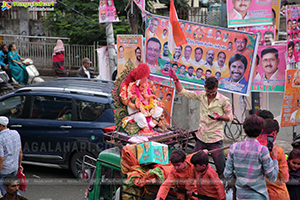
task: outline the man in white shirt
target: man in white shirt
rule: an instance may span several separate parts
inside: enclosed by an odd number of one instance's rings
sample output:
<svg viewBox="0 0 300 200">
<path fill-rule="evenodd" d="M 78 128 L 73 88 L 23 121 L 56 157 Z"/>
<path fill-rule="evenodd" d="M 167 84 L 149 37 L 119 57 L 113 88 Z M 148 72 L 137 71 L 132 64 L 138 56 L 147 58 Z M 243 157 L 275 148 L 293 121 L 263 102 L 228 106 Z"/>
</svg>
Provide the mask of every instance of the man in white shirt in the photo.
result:
<svg viewBox="0 0 300 200">
<path fill-rule="evenodd" d="M 160 56 L 161 48 L 161 44 L 159 40 L 157 38 L 153 37 L 149 39 L 148 39 L 146 43 L 146 64 L 148 64 L 150 69 L 151 73 L 156 73 L 156 71 L 160 70 L 160 68 L 158 64 L 158 57 Z"/>
<path fill-rule="evenodd" d="M 165 29 L 163 30 L 162 39 L 166 39 L 168 35 L 167 34 L 167 29 Z"/>
<path fill-rule="evenodd" d="M 251 4 L 251 0 L 232 0 L 233 8 L 229 13 L 229 20 L 246 19 L 250 19 L 251 17 L 248 11 L 249 8 Z"/>
<path fill-rule="evenodd" d="M 207 36 L 205 37 L 209 38 L 213 38 L 212 33 L 213 35 L 213 30 L 211 29 L 209 29 L 207 33 Z"/>
<path fill-rule="evenodd" d="M 106 12 L 107 11 L 103 10 L 101 12 L 100 24 L 102 22 L 109 22 L 109 18 L 108 20 Z"/>
<path fill-rule="evenodd" d="M 150 21 L 149 26 L 146 32 L 148 38 L 153 37 L 157 37 L 157 35 L 155 33 L 157 29 L 159 24 L 159 20 L 156 18 L 152 18 Z"/>
<path fill-rule="evenodd" d="M 267 47 L 269 48 L 265 48 L 261 53 L 261 65 L 264 71 L 264 72 L 261 77 L 262 84 L 265 85 L 284 85 L 285 83 L 285 77 L 284 73 L 281 72 L 278 67 L 280 62 L 280 58 L 279 60 L 278 55 L 279 54 L 278 50 L 272 47 Z"/>
<path fill-rule="evenodd" d="M 194 50 L 195 54 L 195 60 L 194 58 L 193 63 L 195 66 L 199 66 L 204 65 L 205 62 L 203 58 L 202 59 L 203 53 L 203 49 L 200 47 L 198 47 Z"/>
<path fill-rule="evenodd" d="M 119 46 L 119 52 L 118 65 L 125 65 L 126 61 L 126 59 L 124 57 L 124 47 L 123 46 Z"/>
<path fill-rule="evenodd" d="M 181 58 L 181 62 L 185 64 L 189 64 L 192 60 L 190 57 L 192 53 L 192 47 L 189 45 L 187 45 L 184 50 L 184 57 Z"/>
<path fill-rule="evenodd" d="M 214 68 L 217 70 L 215 71 L 225 72 L 223 71 L 228 70 L 227 65 L 225 63 L 226 59 L 226 55 L 225 53 L 221 51 L 221 52 L 218 53 L 217 57 L 217 61 L 215 61 L 213 62 L 214 66 Z"/>
<path fill-rule="evenodd" d="M 77 77 L 90 78 L 94 78 L 94 74 L 95 73 L 91 72 L 90 68 L 90 64 L 92 64 L 92 63 L 89 58 L 84 58 L 82 61 L 83 64 L 81 68 L 78 69 L 80 70 L 78 70 L 76 75 Z"/>
<path fill-rule="evenodd" d="M 215 53 L 211 48 L 209 51 L 208 49 L 206 56 L 206 60 L 204 64 L 205 67 L 211 69 L 212 69 L 213 65 L 214 55 L 215 57 Z"/>
<path fill-rule="evenodd" d="M 182 50 L 182 46 L 181 45 L 177 47 L 175 47 L 173 57 L 173 61 L 175 62 L 179 62 L 181 55 Z"/>
<path fill-rule="evenodd" d="M 220 38 L 221 34 L 221 32 L 222 31 L 218 30 L 217 29 L 216 34 L 215 40 L 221 40 L 221 36 Z"/>
</svg>

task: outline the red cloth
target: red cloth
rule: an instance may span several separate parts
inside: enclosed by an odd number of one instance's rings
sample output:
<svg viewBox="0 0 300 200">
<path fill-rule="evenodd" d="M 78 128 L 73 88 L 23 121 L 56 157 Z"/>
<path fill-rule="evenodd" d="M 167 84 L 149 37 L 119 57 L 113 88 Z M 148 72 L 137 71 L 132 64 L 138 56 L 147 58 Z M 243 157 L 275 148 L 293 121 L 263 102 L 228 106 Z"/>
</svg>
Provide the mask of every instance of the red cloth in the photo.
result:
<svg viewBox="0 0 300 200">
<path fill-rule="evenodd" d="M 193 190 L 195 185 L 197 186 L 197 193 L 201 195 L 203 195 L 217 199 L 226 199 L 226 196 L 224 186 L 218 176 L 215 170 L 208 164 L 208 166 L 205 171 L 201 173 L 194 170 L 193 171 L 189 177 L 190 177 L 186 187 L 187 190 Z"/>
<path fill-rule="evenodd" d="M 65 58 L 63 53 L 59 53 L 61 54 L 57 54 L 53 56 L 53 67 L 57 75 L 58 74 L 63 74 L 67 72 L 64 66 L 64 60 Z"/>
</svg>

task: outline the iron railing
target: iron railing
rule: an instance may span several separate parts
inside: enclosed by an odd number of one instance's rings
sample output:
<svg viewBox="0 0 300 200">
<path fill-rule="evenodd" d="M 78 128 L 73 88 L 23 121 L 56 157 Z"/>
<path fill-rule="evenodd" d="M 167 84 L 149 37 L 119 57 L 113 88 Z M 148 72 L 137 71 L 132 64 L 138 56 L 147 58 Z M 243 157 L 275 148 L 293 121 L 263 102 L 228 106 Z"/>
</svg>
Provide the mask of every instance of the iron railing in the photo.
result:
<svg viewBox="0 0 300 200">
<path fill-rule="evenodd" d="M 4 40 L 0 40 L 0 43 L 4 43 L 8 45 L 13 43 L 16 44 L 19 55 L 25 58 L 30 58 L 34 61 L 34 65 L 39 68 L 52 68 L 52 58 L 53 50 L 56 44 L 57 43 L 46 43 L 42 41 L 40 42 L 32 42 L 22 41 L 22 39 L 10 40 L 6 40 L 4 37 Z M 64 51 L 65 59 L 65 67 L 70 70 L 73 68 L 79 68 L 82 64 L 82 59 L 87 57 L 93 62 L 92 66 L 97 67 L 97 52 L 95 51 L 96 47 L 95 45 L 76 45 L 64 44 L 65 52 Z"/>
</svg>

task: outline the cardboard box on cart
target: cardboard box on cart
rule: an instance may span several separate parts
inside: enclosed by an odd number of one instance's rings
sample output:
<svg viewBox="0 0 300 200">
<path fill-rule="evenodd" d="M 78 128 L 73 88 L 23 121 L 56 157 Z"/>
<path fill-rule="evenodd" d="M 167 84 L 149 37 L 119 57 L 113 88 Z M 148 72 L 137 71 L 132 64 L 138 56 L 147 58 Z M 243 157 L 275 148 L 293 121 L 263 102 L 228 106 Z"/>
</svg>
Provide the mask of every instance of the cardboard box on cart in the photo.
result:
<svg viewBox="0 0 300 200">
<path fill-rule="evenodd" d="M 169 162 L 169 156 L 168 149 L 168 145 L 156 142 L 150 141 L 151 142 L 146 142 L 137 144 L 137 159 L 139 164 L 149 164 L 153 163 L 162 164 L 168 164 Z"/>
</svg>

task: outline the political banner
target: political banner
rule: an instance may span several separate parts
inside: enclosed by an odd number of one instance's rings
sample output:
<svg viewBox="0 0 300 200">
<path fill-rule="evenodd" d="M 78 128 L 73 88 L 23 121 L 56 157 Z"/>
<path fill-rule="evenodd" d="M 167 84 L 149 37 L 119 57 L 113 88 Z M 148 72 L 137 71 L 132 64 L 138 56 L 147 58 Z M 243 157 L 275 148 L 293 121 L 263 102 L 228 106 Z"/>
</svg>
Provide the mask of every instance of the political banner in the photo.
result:
<svg viewBox="0 0 300 200">
<path fill-rule="evenodd" d="M 229 28 L 232 27 L 252 26 L 263 25 L 272 25 L 272 0 L 255 0 L 257 1 L 247 0 L 242 1 L 238 0 L 227 0 L 227 8 L 228 14 L 227 19 Z"/>
<path fill-rule="evenodd" d="M 99 23 L 120 22 L 119 21 L 119 20 L 116 9 L 114 5 L 114 4 L 113 0 L 100 0 L 99 3 Z"/>
<path fill-rule="evenodd" d="M 296 125 L 300 123 L 300 69 L 291 69 L 286 71 L 286 80 L 285 89 L 282 107 L 281 112 L 281 127 L 295 126 Z"/>
<path fill-rule="evenodd" d="M 155 94 L 161 102 L 163 102 L 164 106 L 165 109 L 164 114 L 166 121 L 170 126 L 171 122 L 170 116 L 172 116 L 172 112 L 174 100 L 175 88 L 173 87 L 168 86 L 158 83 L 154 83 L 155 89 Z M 168 113 L 165 112 L 167 111 Z"/>
<path fill-rule="evenodd" d="M 187 40 L 187 44 L 176 47 L 169 57 L 168 44 L 168 18 L 151 14 L 147 14 L 146 19 L 146 55 L 145 53 L 146 63 L 150 66 L 151 75 L 169 79 L 168 72 L 171 67 L 177 74 L 182 83 L 193 84 L 199 86 L 203 86 L 207 77 L 214 76 L 219 80 L 219 89 L 224 91 L 247 95 L 250 90 L 252 73 L 254 65 L 252 61 L 252 56 L 256 54 L 258 44 L 257 35 L 219 27 L 215 27 L 181 20 L 179 20 L 182 29 Z"/>
<path fill-rule="evenodd" d="M 285 78 L 285 74 L 286 66 L 285 57 L 286 47 L 281 45 L 274 45 L 269 47 L 265 46 L 259 46 L 258 49 L 256 58 L 255 67 L 253 73 L 252 87 L 251 91 L 264 92 L 262 91 L 271 92 L 284 92 Z"/>
<path fill-rule="evenodd" d="M 254 33 L 258 34 L 260 39 L 259 40 L 259 46 L 271 46 L 275 41 L 275 37 L 276 27 L 272 25 L 266 25 L 262 26 L 246 27 L 240 27 L 236 29 L 242 31 L 247 32 Z"/>
<path fill-rule="evenodd" d="M 300 10 L 299 5 L 288 5 L 290 6 L 286 6 L 286 10 L 287 36 L 287 54 L 286 58 L 287 60 L 287 64 L 295 63 L 296 62 L 300 62 L 300 53 L 299 48 L 300 36 L 299 38 L 300 32 L 300 16 L 299 14 Z"/>
<path fill-rule="evenodd" d="M 134 0 L 134 1 L 141 9 L 142 7 L 144 11 L 145 9 L 145 0 Z"/>
<path fill-rule="evenodd" d="M 275 36 L 275 40 L 278 40 L 279 34 L 280 16 L 281 0 L 272 0 L 272 18 L 273 26 L 277 27 L 276 28 Z"/>
<path fill-rule="evenodd" d="M 117 54 L 118 60 L 117 58 L 118 73 L 119 75 L 123 71 L 127 62 L 130 61 L 137 67 L 139 64 L 143 62 L 143 47 L 142 49 L 143 36 L 141 35 L 117 35 Z"/>
</svg>

